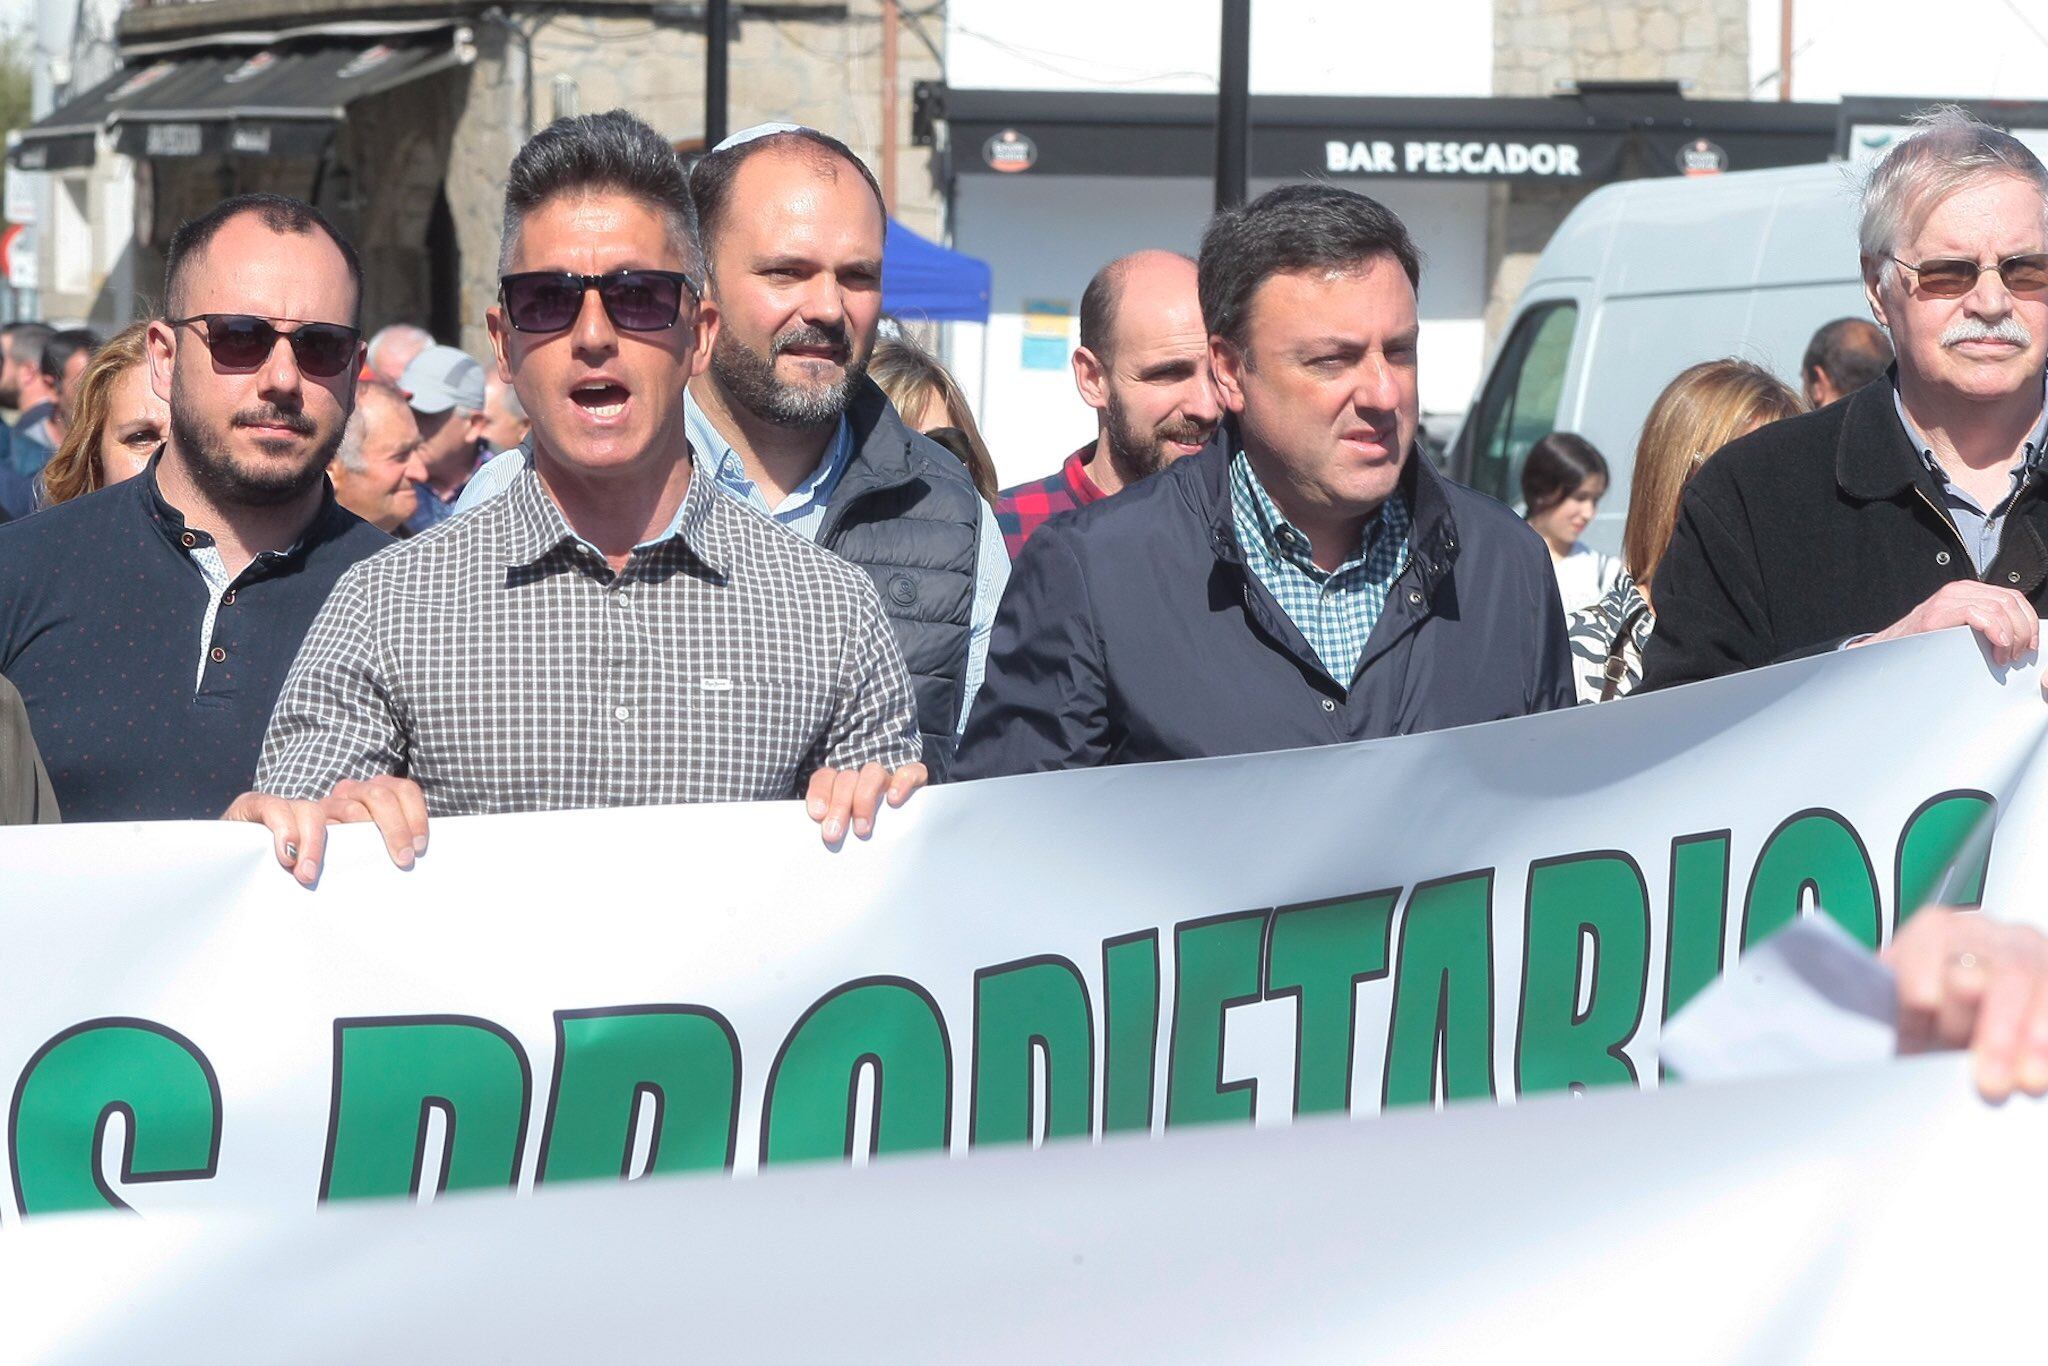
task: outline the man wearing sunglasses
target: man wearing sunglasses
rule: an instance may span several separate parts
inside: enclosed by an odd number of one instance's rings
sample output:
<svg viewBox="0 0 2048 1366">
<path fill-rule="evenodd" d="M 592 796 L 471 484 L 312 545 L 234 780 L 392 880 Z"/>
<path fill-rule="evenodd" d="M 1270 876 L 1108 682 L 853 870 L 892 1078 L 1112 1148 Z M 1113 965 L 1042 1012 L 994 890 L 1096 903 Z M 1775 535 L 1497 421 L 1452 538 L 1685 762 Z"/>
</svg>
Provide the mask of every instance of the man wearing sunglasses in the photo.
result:
<svg viewBox="0 0 2048 1366">
<path fill-rule="evenodd" d="M 143 475 L 0 528 L 0 670 L 19 687 L 63 812 L 68 820 L 211 818 L 248 785 L 274 701 L 305 632 L 342 571 L 390 542 L 336 502 L 325 473 L 354 402 L 361 348 L 356 327 L 361 278 L 353 250 L 312 208 L 277 195 L 235 197 L 179 229 L 168 246 L 164 292 L 166 316 L 148 327 L 149 381 L 170 408 L 169 436 Z"/>
<path fill-rule="evenodd" d="M 735 134 L 697 163 L 690 180 L 710 269 L 709 292 L 721 320 L 707 365 L 690 382 L 684 410 L 692 447 L 721 487 L 791 530 L 867 570 L 893 626 L 916 691 L 924 761 L 941 777 L 985 663 L 989 630 L 1010 569 L 999 526 L 957 458 L 909 429 L 865 371 L 880 323 L 885 214 L 873 176 L 844 144 L 812 128 L 771 123 Z M 480 472 L 457 510 L 488 498 L 524 461 L 507 456 Z"/>
<path fill-rule="evenodd" d="M 273 715 L 254 789 L 228 812 L 271 828 L 280 863 L 308 886 L 316 880 L 328 821 L 373 818 L 401 867 L 424 850 L 428 815 L 804 797 L 827 843 L 869 834 L 882 801 L 899 806 L 922 782 L 910 681 L 871 582 L 857 569 L 726 495 L 692 457 L 681 398 L 718 324 L 717 310 L 697 298 L 702 266 L 687 181 L 671 146 L 636 117 L 616 112 L 557 121 L 523 147 L 508 172 L 500 302 L 486 315 L 497 360 L 531 420 L 531 462 L 496 499 L 345 574 L 308 636 Z"/>
<path fill-rule="evenodd" d="M 2048 169 L 2017 139 L 1952 110 L 1937 114 L 1887 154 L 1865 189 L 1859 244 L 1869 304 L 1897 352 L 1889 376 L 1822 410 L 1758 430 L 1706 461 L 1684 495 L 1673 540 L 1655 575 L 1657 627 L 1646 653 L 1644 686 L 1670 686 L 1827 650 L 1963 625 L 1976 629 L 2000 664 L 2038 648 L 2040 608 L 2048 602 L 2048 378 Z"/>
</svg>

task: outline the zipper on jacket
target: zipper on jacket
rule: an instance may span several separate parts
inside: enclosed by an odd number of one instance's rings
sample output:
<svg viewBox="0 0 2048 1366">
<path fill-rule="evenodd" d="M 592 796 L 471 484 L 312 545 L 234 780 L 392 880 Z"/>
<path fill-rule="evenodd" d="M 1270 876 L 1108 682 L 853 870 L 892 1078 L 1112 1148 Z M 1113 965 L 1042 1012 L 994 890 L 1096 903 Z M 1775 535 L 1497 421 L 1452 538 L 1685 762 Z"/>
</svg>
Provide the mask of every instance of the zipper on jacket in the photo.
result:
<svg viewBox="0 0 2048 1366">
<path fill-rule="evenodd" d="M 1973 578 L 1981 578 L 1975 571 L 1975 563 L 1962 536 L 1946 513 L 1939 508 L 1917 483 L 1913 486 L 1916 494 L 1935 515 L 1940 524 L 1948 531 L 1963 554 L 1964 560 L 1971 568 Z M 2001 523 L 1999 550 L 2002 554 L 2005 527 Z M 1997 557 L 1994 553 L 1993 564 Z"/>
</svg>

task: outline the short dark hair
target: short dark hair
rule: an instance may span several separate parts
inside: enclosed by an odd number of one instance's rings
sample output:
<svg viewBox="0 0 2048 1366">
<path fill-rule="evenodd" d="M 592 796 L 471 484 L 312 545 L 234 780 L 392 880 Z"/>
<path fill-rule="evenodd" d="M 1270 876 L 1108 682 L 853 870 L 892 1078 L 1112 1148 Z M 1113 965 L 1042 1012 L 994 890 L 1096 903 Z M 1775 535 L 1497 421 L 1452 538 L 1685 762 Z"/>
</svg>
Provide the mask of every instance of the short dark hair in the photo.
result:
<svg viewBox="0 0 2048 1366">
<path fill-rule="evenodd" d="M 1089 281 L 1082 295 L 1079 311 L 1079 344 L 1101 360 L 1107 361 L 1110 355 L 1112 338 L 1125 282 L 1137 257 L 1148 253 L 1140 251 L 1120 256 L 1101 267 Z M 1193 260 L 1179 253 L 1169 253 L 1192 264 Z"/>
<path fill-rule="evenodd" d="M 1866 319 L 1846 317 L 1824 324 L 1813 336 L 1803 358 L 1801 376 L 1804 381 L 1818 368 L 1840 394 L 1846 394 L 1863 387 L 1885 373 L 1893 359 L 1893 350 L 1882 329 Z"/>
<path fill-rule="evenodd" d="M 530 138 L 514 157 L 506 176 L 499 271 L 507 274 L 516 253 L 524 218 L 558 197 L 604 192 L 627 195 L 660 212 L 668 223 L 670 242 L 688 275 L 702 277 L 702 260 L 697 238 L 698 222 L 687 175 L 673 146 L 644 121 L 623 108 L 602 113 L 557 119 Z"/>
<path fill-rule="evenodd" d="M 163 297 L 166 317 L 177 318 L 184 315 L 183 280 L 191 265 L 226 224 L 242 215 L 253 214 L 273 233 L 302 235 L 320 231 L 333 243 L 343 257 L 355 298 L 349 321 L 353 325 L 360 315 L 364 281 L 359 258 L 352 244 L 315 207 L 292 197 L 262 192 L 233 195 L 199 217 L 185 221 L 172 235 L 166 253 Z"/>
<path fill-rule="evenodd" d="M 1542 512 L 1568 497 L 1589 479 L 1597 477 L 1604 482 L 1610 482 L 1609 467 L 1600 452 L 1584 438 L 1570 432 L 1552 432 L 1536 441 L 1529 450 L 1520 477 L 1524 505 L 1528 514 Z"/>
<path fill-rule="evenodd" d="M 6 338 L 8 355 L 11 359 L 40 369 L 43 353 L 55 333 L 48 325 L 38 322 L 17 321 L 0 326 L 0 337 Z"/>
<path fill-rule="evenodd" d="M 1202 314 L 1211 333 L 1241 347 L 1250 300 L 1259 286 L 1276 274 L 1315 269 L 1351 270 L 1377 257 L 1391 256 L 1401 265 L 1412 286 L 1419 286 L 1421 256 L 1401 220 L 1377 201 L 1358 193 L 1322 183 L 1301 183 L 1277 187 L 1245 206 L 1217 213 L 1204 233 L 1198 263 L 1198 286 Z"/>
<path fill-rule="evenodd" d="M 60 383 L 66 366 L 72 357 L 83 352 L 89 360 L 102 344 L 102 339 L 92 329 L 80 327 L 63 329 L 52 333 L 41 354 L 39 368 L 45 379 L 54 386 Z"/>
<path fill-rule="evenodd" d="M 889 214 L 878 182 L 864 162 L 843 142 L 819 130 L 806 127 L 773 132 L 702 156 L 690 172 L 690 187 L 697 206 L 701 238 L 708 250 L 723 222 L 729 206 L 732 184 L 742 166 L 755 155 L 769 151 L 796 152 L 821 168 L 832 168 L 836 160 L 852 165 L 870 190 L 886 224 Z"/>
</svg>

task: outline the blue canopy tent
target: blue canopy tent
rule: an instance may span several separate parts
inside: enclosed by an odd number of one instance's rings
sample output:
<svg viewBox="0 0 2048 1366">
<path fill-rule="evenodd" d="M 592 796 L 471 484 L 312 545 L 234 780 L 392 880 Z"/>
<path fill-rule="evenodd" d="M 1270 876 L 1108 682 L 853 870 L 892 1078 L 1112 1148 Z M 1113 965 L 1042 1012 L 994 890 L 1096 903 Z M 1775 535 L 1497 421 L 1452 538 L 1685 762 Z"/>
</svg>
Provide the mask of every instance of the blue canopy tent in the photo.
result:
<svg viewBox="0 0 2048 1366">
<path fill-rule="evenodd" d="M 970 321 L 986 323 L 990 312 L 991 272 L 988 263 L 932 243 L 892 219 L 887 222 L 883 265 L 883 306 L 886 313 L 907 321 Z"/>
</svg>

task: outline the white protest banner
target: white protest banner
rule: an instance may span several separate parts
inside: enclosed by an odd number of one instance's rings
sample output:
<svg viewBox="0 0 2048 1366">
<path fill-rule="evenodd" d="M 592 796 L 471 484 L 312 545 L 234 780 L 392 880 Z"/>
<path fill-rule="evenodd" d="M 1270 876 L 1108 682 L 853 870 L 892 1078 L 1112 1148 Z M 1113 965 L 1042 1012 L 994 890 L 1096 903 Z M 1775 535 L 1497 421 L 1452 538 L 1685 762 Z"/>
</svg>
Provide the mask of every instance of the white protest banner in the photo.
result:
<svg viewBox="0 0 2048 1366">
<path fill-rule="evenodd" d="M 291 1212 L 222 1210 L 131 1219 L 84 1215 L 40 1219 L 0 1237 L 8 1359 L 65 1363 L 690 1360 L 725 1362 L 1286 1362 L 1871 1363 L 2032 1360 L 2040 1350 L 2038 1241 L 2048 1221 L 2048 1183 L 2038 1179 L 2048 1106 L 1982 1104 L 1954 1055 L 1761 1083 L 1539 1098 L 1512 1108 L 1473 1104 L 1352 1123 L 1324 1120 L 1262 1133 L 1214 1127 L 1168 1138 L 885 1163 L 857 1176 L 811 1168 L 744 1183 L 705 1177 L 578 1185 L 532 1200 L 463 1195 L 427 1212 L 384 1201 Z"/>
<path fill-rule="evenodd" d="M 601 811 L 443 821 L 414 872 L 391 869 L 369 828 L 340 830 L 319 889 L 301 890 L 274 865 L 265 831 L 213 822 L 0 831 L 8 897 L 0 954 L 14 987 L 0 1029 L 11 1219 L 121 1202 L 146 1212 L 241 1206 L 306 1209 L 318 1201 L 891 1154 L 1310 1114 L 1655 1082 L 1658 1024 L 1740 950 L 1818 901 L 1854 935 L 1872 945 L 1946 873 L 1987 811 L 2026 830 L 2029 766 L 2048 721 L 2036 673 L 1995 674 L 1964 632 L 1822 658 L 1621 704 L 1351 747 L 998 781 L 926 792 L 883 818 L 875 841 L 827 851 L 797 805 Z M 1984 868 L 1968 857 L 1945 894 L 1975 900 Z"/>
</svg>

